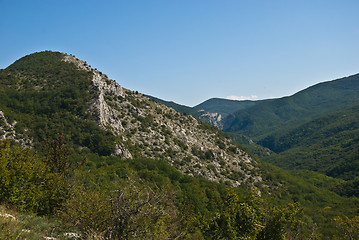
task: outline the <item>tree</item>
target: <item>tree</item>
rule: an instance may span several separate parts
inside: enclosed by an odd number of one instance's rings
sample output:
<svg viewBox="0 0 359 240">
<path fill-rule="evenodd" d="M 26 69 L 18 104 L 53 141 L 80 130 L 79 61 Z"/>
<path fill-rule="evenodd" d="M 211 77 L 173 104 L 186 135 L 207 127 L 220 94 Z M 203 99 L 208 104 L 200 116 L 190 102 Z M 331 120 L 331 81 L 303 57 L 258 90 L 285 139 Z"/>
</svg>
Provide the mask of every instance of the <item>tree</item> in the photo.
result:
<svg viewBox="0 0 359 240">
<path fill-rule="evenodd" d="M 70 164 L 69 161 L 70 150 L 65 146 L 65 142 L 63 134 L 58 133 L 56 139 L 48 140 L 45 143 L 44 152 L 47 158 L 48 164 L 51 169 L 51 171 L 57 173 L 66 175 L 69 171 Z"/>
<path fill-rule="evenodd" d="M 212 239 L 264 239 L 278 240 L 283 239 L 298 239 L 300 227 L 304 224 L 300 219 L 302 212 L 302 210 L 298 204 L 290 204 L 286 207 L 268 207 L 253 189 L 247 198 L 242 198 L 233 190 L 229 190 L 224 203 L 224 209 L 215 217 L 209 222 L 208 227 L 205 231 L 207 236 Z"/>
<path fill-rule="evenodd" d="M 173 202 L 173 193 L 160 189 L 153 189 L 142 183 L 140 184 L 136 183 L 132 180 L 128 180 L 125 184 L 122 184 L 114 194 L 110 197 L 112 219 L 110 224 L 109 239 L 165 239 L 178 237 L 183 234 L 180 229 L 180 225 L 181 221 Z"/>
<path fill-rule="evenodd" d="M 359 239 L 359 216 L 356 216 L 352 218 L 347 218 L 349 217 L 345 216 L 344 219 L 339 216 L 334 218 L 338 232 L 335 236 L 335 239 L 341 239 L 346 240 L 346 239 L 350 240 L 354 240 Z"/>
<path fill-rule="evenodd" d="M 51 170 L 46 163 L 45 159 L 31 153 L 29 149 L 22 149 L 16 146 L 11 148 L 9 141 L 0 141 L 0 202 L 12 205 L 19 210 L 26 211 L 33 213 L 44 214 L 50 214 L 58 207 L 65 198 L 67 186 L 63 184 L 63 178 L 57 173 L 51 172 Z"/>
<path fill-rule="evenodd" d="M 238 194 L 233 190 L 229 190 L 224 204 L 224 208 L 222 212 L 217 214 L 215 218 L 211 220 L 207 233 L 212 239 L 254 239 L 263 227 L 261 224 L 263 217 L 263 210 L 259 202 L 259 197 L 253 193 L 249 198 L 245 200 L 240 198 Z"/>
</svg>

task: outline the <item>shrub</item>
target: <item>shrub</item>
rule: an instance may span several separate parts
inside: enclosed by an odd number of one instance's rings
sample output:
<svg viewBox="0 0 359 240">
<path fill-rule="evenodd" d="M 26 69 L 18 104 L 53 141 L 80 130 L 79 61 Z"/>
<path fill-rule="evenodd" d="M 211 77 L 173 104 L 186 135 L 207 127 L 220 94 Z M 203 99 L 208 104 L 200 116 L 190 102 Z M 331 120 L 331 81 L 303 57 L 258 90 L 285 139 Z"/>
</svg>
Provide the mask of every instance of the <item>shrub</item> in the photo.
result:
<svg viewBox="0 0 359 240">
<path fill-rule="evenodd" d="M 15 147 L 11 149 L 8 141 L 0 141 L 0 202 L 12 205 L 18 209 L 23 211 L 27 211 L 32 213 L 47 214 L 51 213 L 59 206 L 66 196 L 67 192 L 67 186 L 62 175 L 52 172 L 44 159 L 30 153 L 29 149 L 22 149 Z"/>
</svg>

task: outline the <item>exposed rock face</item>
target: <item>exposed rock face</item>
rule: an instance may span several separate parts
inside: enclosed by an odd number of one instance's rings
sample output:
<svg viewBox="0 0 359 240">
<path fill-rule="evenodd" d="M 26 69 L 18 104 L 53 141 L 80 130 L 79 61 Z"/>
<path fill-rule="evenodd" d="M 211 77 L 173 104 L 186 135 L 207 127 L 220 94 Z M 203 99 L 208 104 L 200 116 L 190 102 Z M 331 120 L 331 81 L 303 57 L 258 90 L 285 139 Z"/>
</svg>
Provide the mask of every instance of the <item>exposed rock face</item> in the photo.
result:
<svg viewBox="0 0 359 240">
<path fill-rule="evenodd" d="M 0 110 L 0 140 L 4 140 L 7 139 L 12 140 L 20 144 L 24 147 L 31 147 L 32 145 L 32 140 L 23 136 L 24 135 L 17 132 L 16 133 L 15 127 L 17 123 L 16 121 L 12 123 L 8 123 L 8 122 L 5 117 L 4 113 Z M 25 128 L 23 131 L 27 131 Z"/>
<path fill-rule="evenodd" d="M 98 118 L 98 123 L 102 128 L 111 130 L 118 138 L 116 155 L 126 158 L 131 158 L 135 156 L 148 157 L 166 160 L 182 172 L 190 175 L 201 176 L 216 182 L 227 182 L 233 186 L 240 186 L 243 182 L 250 183 L 261 181 L 256 162 L 245 152 L 238 148 L 215 128 L 201 122 L 189 115 L 181 114 L 138 93 L 123 88 L 118 84 L 97 70 L 92 68 L 86 63 L 72 56 L 65 55 L 63 60 L 74 63 L 79 69 L 93 72 L 92 83 L 98 94 L 91 104 L 89 111 Z M 206 116 L 216 122 L 220 123 L 222 115 L 216 114 Z"/>
<path fill-rule="evenodd" d="M 200 117 L 200 119 L 208 123 L 213 126 L 217 127 L 218 129 L 222 129 L 223 125 L 223 118 L 221 114 L 217 113 L 205 112 Z"/>
<path fill-rule="evenodd" d="M 96 69 L 91 68 L 91 66 L 85 62 L 73 56 L 69 55 L 65 55 L 63 59 L 66 62 L 72 62 L 81 70 L 89 71 L 93 73 L 92 81 L 93 87 L 98 91 L 98 96 L 90 106 L 90 113 L 98 117 L 99 123 L 100 126 L 105 129 L 110 127 L 114 134 L 125 131 L 124 129 L 119 118 L 118 119 L 119 112 L 108 105 L 104 97 L 111 98 L 116 98 L 124 96 L 124 91 L 122 87 L 114 81 L 109 79 L 107 76 Z M 116 146 L 116 150 L 114 155 L 123 157 L 124 158 L 132 158 L 131 154 L 123 145 L 118 143 Z"/>
<path fill-rule="evenodd" d="M 124 95 L 123 88 L 113 80 L 108 79 L 107 75 L 102 74 L 101 72 L 96 69 L 91 68 L 91 66 L 75 57 L 70 55 L 65 55 L 63 59 L 65 61 L 74 63 L 79 69 L 92 72 L 93 74 L 92 83 L 98 92 L 98 97 L 92 105 L 90 109 L 96 111 L 91 111 L 98 113 L 99 120 L 102 127 L 111 126 L 115 131 L 124 131 L 120 121 L 117 118 L 118 113 L 107 104 L 105 100 L 105 96 L 110 97 L 119 97 Z"/>
</svg>

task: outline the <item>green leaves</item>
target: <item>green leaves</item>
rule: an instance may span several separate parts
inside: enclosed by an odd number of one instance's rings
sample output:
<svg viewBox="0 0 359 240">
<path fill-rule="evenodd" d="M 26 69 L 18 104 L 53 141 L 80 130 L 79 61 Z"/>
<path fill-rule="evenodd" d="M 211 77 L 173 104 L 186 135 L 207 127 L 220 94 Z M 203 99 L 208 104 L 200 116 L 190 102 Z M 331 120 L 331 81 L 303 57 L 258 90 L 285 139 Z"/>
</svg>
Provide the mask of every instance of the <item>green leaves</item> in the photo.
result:
<svg viewBox="0 0 359 240">
<path fill-rule="evenodd" d="M 344 219 L 339 216 L 338 216 L 333 219 L 336 224 L 337 230 L 338 230 L 336 234 L 334 239 L 340 239 L 347 240 L 345 239 L 351 240 L 358 239 L 359 233 L 359 216 L 356 216 L 352 218 L 344 217 Z"/>
<path fill-rule="evenodd" d="M 293 232 L 298 233 L 299 228 L 305 223 L 300 220 L 302 210 L 298 204 L 289 204 L 288 207 L 273 207 L 266 205 L 260 197 L 253 191 L 251 193 L 247 198 L 241 198 L 237 193 L 232 190 L 229 190 L 224 203 L 224 209 L 219 213 L 209 222 L 206 234 L 212 239 L 271 239 L 275 240 L 282 239 L 286 239 L 285 237 Z"/>
<path fill-rule="evenodd" d="M 66 189 L 67 187 L 63 180 L 65 180 L 59 174 L 52 172 L 43 159 L 35 155 L 30 153 L 28 149 L 20 149 L 15 147 L 11 150 L 9 143 L 5 141 L 0 141 L 0 202 L 9 204 L 14 206 L 19 210 L 42 214 L 48 214 L 53 212 L 56 207 L 63 201 L 63 198 L 66 194 Z"/>
</svg>

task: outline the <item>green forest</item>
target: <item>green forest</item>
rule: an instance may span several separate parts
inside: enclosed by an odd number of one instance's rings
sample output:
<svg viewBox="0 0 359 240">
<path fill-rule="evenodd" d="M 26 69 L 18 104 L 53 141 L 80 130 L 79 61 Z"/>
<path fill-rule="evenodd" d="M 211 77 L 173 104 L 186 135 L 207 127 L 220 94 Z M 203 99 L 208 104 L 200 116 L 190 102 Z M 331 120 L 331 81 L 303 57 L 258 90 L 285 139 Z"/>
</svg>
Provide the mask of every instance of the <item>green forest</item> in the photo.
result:
<svg viewBox="0 0 359 240">
<path fill-rule="evenodd" d="M 235 189 L 203 179 L 194 178 L 180 173 L 164 161 L 149 159 L 140 159 L 122 160 L 115 157 L 102 157 L 95 153 L 86 155 L 71 154 L 63 139 L 61 134 L 47 144 L 42 156 L 27 149 L 21 149 L 3 140 L 0 147 L 1 187 L 0 200 L 5 210 L 25 212 L 33 216 L 42 216 L 41 221 L 52 221 L 52 234 L 58 236 L 66 232 L 75 232 L 81 235 L 83 239 L 170 239 L 174 238 L 189 239 L 294 239 L 298 237 L 314 237 L 316 225 L 310 222 L 303 213 L 303 207 L 298 203 L 287 201 L 289 196 L 280 196 L 282 204 L 275 203 L 275 198 L 259 197 L 255 188 L 243 187 Z M 15 229 L 11 220 L 2 219 L 0 237 L 4 239 L 35 239 L 41 234 L 46 234 L 39 229 L 29 232 L 21 232 L 21 228 L 31 228 L 31 221 L 26 223 L 16 223 Z M 356 220 L 332 215 L 338 219 L 333 218 L 331 224 L 339 223 L 345 225 L 347 220 L 354 224 Z M 339 226 L 332 231 L 340 237 L 338 230 L 352 231 L 356 229 L 346 229 Z M 279 175 L 283 172 L 278 172 L 276 176 L 267 176 L 274 181 L 276 177 L 287 178 Z M 311 188 L 289 193 L 299 195 Z M 326 216 L 331 216 L 329 208 Z"/>
</svg>

